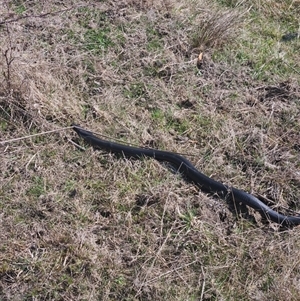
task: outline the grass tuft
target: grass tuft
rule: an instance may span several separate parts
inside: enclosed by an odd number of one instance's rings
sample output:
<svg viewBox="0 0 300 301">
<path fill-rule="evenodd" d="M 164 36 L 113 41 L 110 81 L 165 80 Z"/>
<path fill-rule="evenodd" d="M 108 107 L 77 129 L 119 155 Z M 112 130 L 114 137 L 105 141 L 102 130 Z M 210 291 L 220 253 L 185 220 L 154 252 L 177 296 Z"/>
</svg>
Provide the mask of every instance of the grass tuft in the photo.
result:
<svg viewBox="0 0 300 301">
<path fill-rule="evenodd" d="M 240 10 L 232 10 L 216 9 L 214 10 L 210 10 L 205 13 L 203 18 L 203 14 L 201 14 L 201 19 L 197 18 L 198 23 L 193 33 L 192 38 L 192 43 L 194 48 L 215 48 L 223 46 L 227 43 L 236 36 L 241 22 L 243 15 Z"/>
</svg>

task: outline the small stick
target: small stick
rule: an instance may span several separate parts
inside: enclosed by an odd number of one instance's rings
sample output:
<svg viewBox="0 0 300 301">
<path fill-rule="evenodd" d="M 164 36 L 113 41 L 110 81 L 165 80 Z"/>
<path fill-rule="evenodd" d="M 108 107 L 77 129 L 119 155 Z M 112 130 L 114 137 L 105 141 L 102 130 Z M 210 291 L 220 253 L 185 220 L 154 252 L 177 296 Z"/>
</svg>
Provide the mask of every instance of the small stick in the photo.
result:
<svg viewBox="0 0 300 301">
<path fill-rule="evenodd" d="M 51 133 L 73 128 L 74 127 L 70 126 L 68 127 L 62 128 L 54 130 L 52 130 L 40 133 L 30 135 L 16 138 L 11 139 L 3 141 L 0 141 L 0 144 L 5 145 L 3 144 L 13 142 L 29 138 L 38 136 Z"/>
</svg>

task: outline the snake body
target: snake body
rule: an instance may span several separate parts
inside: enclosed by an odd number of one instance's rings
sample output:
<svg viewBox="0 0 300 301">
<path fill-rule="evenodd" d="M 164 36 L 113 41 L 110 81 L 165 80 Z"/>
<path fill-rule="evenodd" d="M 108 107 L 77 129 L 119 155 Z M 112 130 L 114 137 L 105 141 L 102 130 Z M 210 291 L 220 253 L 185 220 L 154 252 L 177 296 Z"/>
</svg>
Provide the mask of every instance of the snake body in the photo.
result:
<svg viewBox="0 0 300 301">
<path fill-rule="evenodd" d="M 101 139 L 95 136 L 92 132 L 85 130 L 77 125 L 73 125 L 73 128 L 79 136 L 80 136 L 93 147 L 98 148 L 117 154 L 121 154 L 129 158 L 135 158 L 150 157 L 160 161 L 170 162 L 180 173 L 184 174 L 187 178 L 200 187 L 200 189 L 206 192 L 216 194 L 219 196 L 224 198 L 229 196 L 233 200 L 253 208 L 261 213 L 264 217 L 284 226 L 299 225 L 300 223 L 300 216 L 289 216 L 276 212 L 256 197 L 244 191 L 228 186 L 209 177 L 198 171 L 195 167 L 189 160 L 182 156 L 172 152 L 153 149 L 142 148 L 129 146 Z"/>
</svg>

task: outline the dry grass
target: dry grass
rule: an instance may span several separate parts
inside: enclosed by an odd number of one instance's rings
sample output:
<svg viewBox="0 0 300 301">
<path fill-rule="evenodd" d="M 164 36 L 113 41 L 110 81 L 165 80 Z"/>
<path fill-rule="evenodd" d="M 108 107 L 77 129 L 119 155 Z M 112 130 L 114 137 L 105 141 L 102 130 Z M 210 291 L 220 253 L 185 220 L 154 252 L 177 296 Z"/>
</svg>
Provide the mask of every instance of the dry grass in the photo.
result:
<svg viewBox="0 0 300 301">
<path fill-rule="evenodd" d="M 280 42 L 281 34 L 297 30 L 297 1 L 268 2 L 228 1 L 122 1 L 56 2 L 3 1 L 0 18 L 1 81 L 0 100 L 0 125 L 1 141 L 68 126 L 74 122 L 92 130 L 134 143 L 190 154 L 190 158 L 201 171 L 226 183 L 264 197 L 275 207 L 299 210 L 300 189 L 299 158 L 300 141 L 299 64 L 298 58 L 299 40 Z M 70 140 L 83 144 L 72 131 L 65 131 L 1 145 L 0 209 L 0 300 L 298 300 L 300 291 L 299 264 L 299 228 L 282 229 L 262 219 L 256 212 L 205 194 L 163 165 L 153 160 L 131 161 L 87 148 L 84 152 L 75 147 Z M 200 70 L 195 67 L 200 48 L 204 48 L 204 60 Z"/>
<path fill-rule="evenodd" d="M 204 11 L 199 14 L 196 9 L 195 20 L 194 22 L 198 24 L 197 28 L 193 28 L 193 47 L 203 49 L 210 48 L 214 48 L 222 46 L 227 43 L 237 35 L 238 25 L 240 24 L 243 14 L 241 10 L 236 10 L 230 9 L 226 10 L 214 9 L 210 8 Z"/>
</svg>

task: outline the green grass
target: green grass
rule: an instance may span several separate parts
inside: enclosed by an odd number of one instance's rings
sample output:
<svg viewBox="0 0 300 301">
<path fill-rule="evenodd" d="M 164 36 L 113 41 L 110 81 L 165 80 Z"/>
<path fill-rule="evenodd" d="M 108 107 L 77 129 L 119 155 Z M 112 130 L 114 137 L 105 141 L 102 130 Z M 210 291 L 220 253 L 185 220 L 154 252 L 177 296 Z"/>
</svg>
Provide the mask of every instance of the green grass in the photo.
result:
<svg viewBox="0 0 300 301">
<path fill-rule="evenodd" d="M 150 26 L 146 28 L 147 43 L 146 48 L 149 51 L 155 51 L 162 50 L 163 48 L 163 46 L 161 36 L 156 29 L 149 25 Z"/>
<path fill-rule="evenodd" d="M 278 20 L 277 16 L 267 17 L 252 9 L 250 16 L 251 23 L 245 26 L 247 29 L 243 36 L 237 40 L 236 50 L 232 51 L 230 56 L 226 51 L 225 54 L 217 51 L 214 54 L 214 58 L 221 61 L 225 57 L 235 61 L 240 65 L 251 65 L 251 73 L 254 79 L 272 82 L 272 78 L 278 76 L 282 78 L 288 77 L 289 73 L 293 70 L 290 68 L 295 66 L 295 54 L 299 45 L 298 41 L 293 41 L 288 44 L 281 40 L 282 36 L 288 32 L 297 32 L 298 28 L 298 22 L 294 17 L 292 11 L 287 11 L 286 16 Z"/>
<path fill-rule="evenodd" d="M 90 29 L 92 30 L 87 30 L 85 34 L 84 35 L 84 42 L 83 47 L 88 50 L 89 50 L 96 53 L 94 54 L 101 54 L 101 50 L 102 51 L 108 48 L 112 43 L 108 36 L 108 32 L 110 32 L 106 29 L 96 29 L 98 30 Z"/>
<path fill-rule="evenodd" d="M 124 96 L 127 98 L 134 99 L 136 100 L 142 97 L 146 97 L 147 93 L 146 91 L 145 84 L 141 82 L 137 82 L 135 83 L 131 83 L 128 88 L 125 88 L 124 91 Z"/>
<path fill-rule="evenodd" d="M 34 177 L 32 186 L 28 189 L 27 193 L 28 195 L 36 198 L 40 197 L 43 193 L 45 193 L 46 188 L 45 185 L 43 178 L 39 177 Z"/>
</svg>

